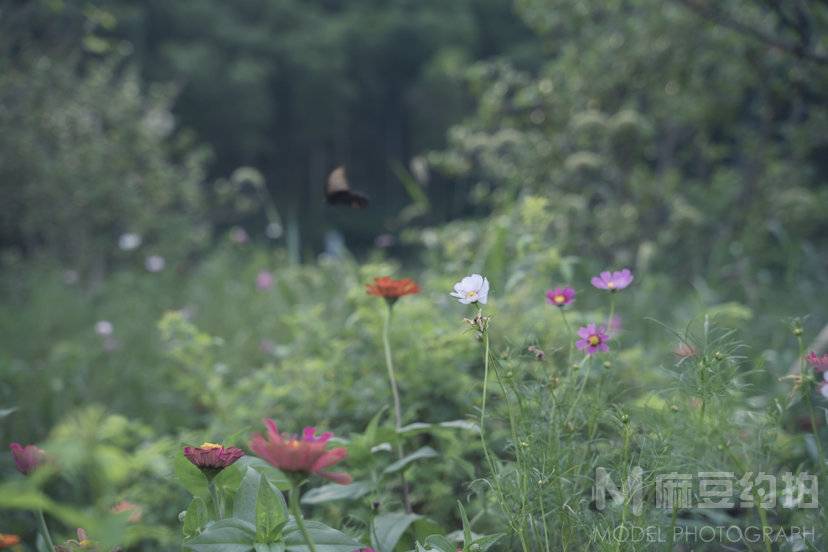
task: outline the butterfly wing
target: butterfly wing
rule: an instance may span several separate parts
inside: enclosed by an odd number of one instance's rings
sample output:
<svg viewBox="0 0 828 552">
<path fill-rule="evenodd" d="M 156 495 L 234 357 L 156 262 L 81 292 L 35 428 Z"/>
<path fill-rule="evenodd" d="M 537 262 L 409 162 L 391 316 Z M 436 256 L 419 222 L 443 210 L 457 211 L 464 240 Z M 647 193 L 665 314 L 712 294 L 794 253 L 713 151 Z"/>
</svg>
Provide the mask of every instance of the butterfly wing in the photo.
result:
<svg viewBox="0 0 828 552">
<path fill-rule="evenodd" d="M 326 200 L 331 205 L 345 205 L 354 208 L 365 208 L 368 204 L 368 199 L 365 195 L 350 188 L 346 175 L 344 166 L 339 166 L 330 173 L 325 189 Z"/>
</svg>

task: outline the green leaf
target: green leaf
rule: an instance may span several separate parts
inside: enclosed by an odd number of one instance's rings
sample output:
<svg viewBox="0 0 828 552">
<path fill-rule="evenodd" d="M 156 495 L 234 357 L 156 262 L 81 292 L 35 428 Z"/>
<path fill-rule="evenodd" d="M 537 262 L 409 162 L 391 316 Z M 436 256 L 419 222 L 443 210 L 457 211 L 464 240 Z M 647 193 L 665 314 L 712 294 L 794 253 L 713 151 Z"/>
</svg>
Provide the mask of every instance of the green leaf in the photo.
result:
<svg viewBox="0 0 828 552">
<path fill-rule="evenodd" d="M 287 490 L 291 487 L 290 482 L 283 472 L 261 459 L 254 456 L 244 456 L 230 467 L 237 469 L 240 476 L 239 480 L 246 474 L 247 468 L 251 467 L 261 474 L 266 477 L 268 481 L 281 491 Z"/>
<path fill-rule="evenodd" d="M 183 533 L 186 538 L 194 537 L 200 533 L 207 523 L 209 518 L 206 504 L 204 500 L 196 496 L 191 502 L 185 514 L 183 524 Z"/>
<path fill-rule="evenodd" d="M 242 480 L 234 500 L 233 511 L 233 517 L 247 522 L 252 524 L 256 524 L 256 510 L 260 485 L 262 479 L 262 475 L 254 469 L 249 467 L 246 472 Z"/>
<path fill-rule="evenodd" d="M 362 497 L 371 491 L 371 486 L 369 482 L 361 481 L 357 481 L 348 485 L 332 484 L 325 485 L 308 491 L 302 498 L 302 504 L 313 505 L 338 500 L 354 500 Z"/>
<path fill-rule="evenodd" d="M 402 536 L 412 523 L 421 518 L 421 516 L 414 514 L 400 513 L 384 514 L 376 517 L 373 522 L 372 538 L 373 546 L 380 552 L 392 552 Z"/>
<path fill-rule="evenodd" d="M 400 428 L 397 433 L 401 434 L 412 433 L 424 432 L 433 427 L 433 424 L 426 423 L 420 422 L 415 422 Z"/>
<path fill-rule="evenodd" d="M 361 547 L 357 541 L 337 530 L 318 522 L 305 520 L 304 523 L 314 543 L 317 552 L 353 552 Z M 295 520 L 291 519 L 284 531 L 287 552 L 309 552 L 301 533 L 296 525 Z"/>
<path fill-rule="evenodd" d="M 456 546 L 444 536 L 440 535 L 431 535 L 425 539 L 425 545 L 433 550 L 437 550 L 441 552 L 456 552 Z"/>
<path fill-rule="evenodd" d="M 226 519 L 211 524 L 199 535 L 184 542 L 183 546 L 197 552 L 248 552 L 254 549 L 255 528 L 252 524 L 236 519 Z"/>
<path fill-rule="evenodd" d="M 478 424 L 468 420 L 453 420 L 439 423 L 438 426 L 443 428 L 458 429 L 469 431 L 476 433 L 480 433 L 480 428 Z"/>
<path fill-rule="evenodd" d="M 11 407 L 11 408 L 0 409 L 0 418 L 3 418 L 11 414 L 17 410 L 19 408 L 15 407 Z"/>
<path fill-rule="evenodd" d="M 255 552 L 285 552 L 285 542 L 274 542 L 272 543 L 255 543 L 254 546 Z"/>
<path fill-rule="evenodd" d="M 481 552 L 485 552 L 487 550 L 505 535 L 502 532 L 497 534 L 489 535 L 482 536 L 474 540 L 470 548 L 480 550 Z"/>
<path fill-rule="evenodd" d="M 177 453 L 174 460 L 174 468 L 175 478 L 192 496 L 206 499 L 209 495 L 208 481 L 201 471 L 180 453 Z"/>
<path fill-rule="evenodd" d="M 406 468 L 411 463 L 417 460 L 436 457 L 438 454 L 432 447 L 425 446 L 397 461 L 390 465 L 384 470 L 383 474 L 389 474 L 398 472 Z"/>
<path fill-rule="evenodd" d="M 274 543 L 281 540 L 282 531 L 289 519 L 287 506 L 281 493 L 271 485 L 265 477 L 261 477 L 256 505 L 256 543 Z"/>
<path fill-rule="evenodd" d="M 457 504 L 460 512 L 463 527 L 464 543 L 464 549 L 470 546 L 472 541 L 472 537 L 471 526 L 468 518 L 462 503 L 458 500 Z"/>
</svg>

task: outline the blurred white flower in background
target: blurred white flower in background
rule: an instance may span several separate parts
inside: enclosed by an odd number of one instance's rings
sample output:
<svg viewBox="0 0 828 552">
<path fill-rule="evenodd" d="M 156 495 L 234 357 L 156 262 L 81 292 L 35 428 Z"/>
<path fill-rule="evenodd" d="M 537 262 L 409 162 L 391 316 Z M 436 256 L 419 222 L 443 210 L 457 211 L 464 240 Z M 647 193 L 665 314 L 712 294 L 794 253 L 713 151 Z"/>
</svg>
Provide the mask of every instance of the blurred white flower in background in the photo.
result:
<svg viewBox="0 0 828 552">
<path fill-rule="evenodd" d="M 146 258 L 145 263 L 145 267 L 148 271 L 153 273 L 162 271 L 165 267 L 166 263 L 164 257 L 157 255 L 151 255 Z"/>
<path fill-rule="evenodd" d="M 140 246 L 142 242 L 141 236 L 135 233 L 125 233 L 120 236 L 118 242 L 118 246 L 121 250 L 126 251 L 134 250 Z"/>
<path fill-rule="evenodd" d="M 100 336 L 104 337 L 111 336 L 114 330 L 113 324 L 106 320 L 101 320 L 95 323 L 95 333 Z"/>
</svg>

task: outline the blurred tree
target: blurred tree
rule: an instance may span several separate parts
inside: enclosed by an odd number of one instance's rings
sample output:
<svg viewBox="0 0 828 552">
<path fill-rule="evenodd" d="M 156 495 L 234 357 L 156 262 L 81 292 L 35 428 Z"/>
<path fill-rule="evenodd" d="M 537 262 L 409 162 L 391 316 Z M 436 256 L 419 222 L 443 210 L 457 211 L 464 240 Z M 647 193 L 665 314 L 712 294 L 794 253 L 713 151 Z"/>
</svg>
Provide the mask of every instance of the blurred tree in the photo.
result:
<svg viewBox="0 0 828 552">
<path fill-rule="evenodd" d="M 450 131 L 451 148 L 431 157 L 448 173 L 478 185 L 476 195 L 483 205 L 507 209 L 520 194 L 541 194 L 548 199 L 550 237 L 573 253 L 587 251 L 618 263 L 653 264 L 683 278 L 703 275 L 737 284 L 754 301 L 757 281 L 776 281 L 779 276 L 792 286 L 807 265 L 818 266 L 826 244 L 826 219 L 821 206 L 828 204 L 825 124 L 828 117 L 828 68 L 822 62 L 828 5 L 808 3 L 808 34 L 797 38 L 785 19 L 797 10 L 746 0 L 721 2 L 633 0 L 585 3 L 550 0 L 521 0 L 517 3 L 526 22 L 538 33 L 549 56 L 541 72 L 523 71 L 507 63 L 480 63 L 467 73 L 471 88 L 478 98 L 478 113 Z"/>
</svg>

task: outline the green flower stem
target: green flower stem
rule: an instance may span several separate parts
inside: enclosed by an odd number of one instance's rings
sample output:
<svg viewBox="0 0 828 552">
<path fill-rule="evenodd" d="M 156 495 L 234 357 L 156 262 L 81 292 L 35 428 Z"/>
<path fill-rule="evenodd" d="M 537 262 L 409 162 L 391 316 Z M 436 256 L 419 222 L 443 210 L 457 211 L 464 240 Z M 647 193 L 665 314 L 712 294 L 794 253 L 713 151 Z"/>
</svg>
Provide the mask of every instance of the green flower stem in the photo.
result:
<svg viewBox="0 0 828 552">
<path fill-rule="evenodd" d="M 224 506 L 219 496 L 218 490 L 213 480 L 209 480 L 208 487 L 210 494 L 214 507 L 216 516 L 216 520 L 220 520 L 224 518 Z"/>
<path fill-rule="evenodd" d="M 393 303 L 388 302 L 383 327 L 383 341 L 386 365 L 393 398 L 393 402 L 395 419 L 395 429 L 397 434 L 397 438 L 401 439 L 400 431 L 402 426 L 402 419 L 401 404 L 392 357 L 389 334 L 393 311 Z M 401 471 L 400 476 L 402 488 L 404 509 L 408 513 L 412 513 L 412 509 L 410 501 L 408 485 L 403 473 Z M 404 450 L 401 442 L 398 440 L 397 447 L 398 455 L 400 459 L 404 458 Z"/>
<path fill-rule="evenodd" d="M 609 315 L 607 321 L 607 332 L 609 335 L 612 322 L 614 316 L 615 306 L 615 300 L 616 292 L 610 292 L 610 306 Z"/>
<path fill-rule="evenodd" d="M 55 549 L 50 533 L 46 524 L 43 512 L 40 508 L 36 512 L 36 516 L 38 521 L 39 527 L 41 534 L 45 541 L 49 551 L 54 551 Z"/>
<path fill-rule="evenodd" d="M 569 340 L 568 354 L 567 359 L 567 375 L 571 374 L 572 365 L 571 365 L 573 349 L 575 338 L 571 327 L 568 321 L 563 307 L 558 307 L 559 312 L 560 310 L 561 317 L 566 328 Z"/>
<path fill-rule="evenodd" d="M 294 518 L 296 524 L 310 552 L 316 552 L 316 547 L 304 523 L 302 513 L 299 505 L 300 485 L 291 479 L 291 489 L 289 493 L 289 504 L 290 510 Z"/>
</svg>

